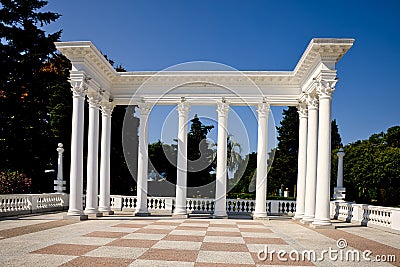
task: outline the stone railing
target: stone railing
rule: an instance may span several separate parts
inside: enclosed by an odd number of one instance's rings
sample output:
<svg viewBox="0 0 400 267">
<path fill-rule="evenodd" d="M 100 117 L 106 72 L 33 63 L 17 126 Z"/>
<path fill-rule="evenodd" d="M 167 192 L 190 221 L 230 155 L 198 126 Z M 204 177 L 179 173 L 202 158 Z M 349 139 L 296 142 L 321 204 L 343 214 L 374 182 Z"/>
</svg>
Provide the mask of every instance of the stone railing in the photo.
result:
<svg viewBox="0 0 400 267">
<path fill-rule="evenodd" d="M 68 194 L 58 193 L 51 193 L 47 194 L 12 194 L 0 195 L 0 217 L 9 216 L 28 214 L 40 212 L 49 211 L 64 210 L 68 208 Z"/>
<path fill-rule="evenodd" d="M 349 202 L 337 202 L 333 201 L 331 204 L 331 216 L 336 219 L 342 220 L 365 226 L 377 228 L 388 231 L 393 232 L 400 233 L 400 208 L 395 208 L 376 206 L 364 204 L 357 204 Z"/>
<path fill-rule="evenodd" d="M 188 213 L 197 213 L 212 214 L 214 210 L 214 199 L 198 198 L 187 198 L 186 204 Z M 174 209 L 175 199 L 172 197 L 148 197 L 148 208 L 151 213 L 159 212 L 168 213 L 172 213 Z M 267 210 L 268 214 L 279 215 L 287 214 L 292 216 L 295 212 L 295 201 L 279 200 L 267 200 Z M 227 212 L 231 214 L 250 214 L 254 211 L 255 205 L 255 200 L 227 199 Z M 132 211 L 136 210 L 137 200 L 136 196 L 111 195 L 111 207 L 113 210 L 128 211 Z"/>
</svg>

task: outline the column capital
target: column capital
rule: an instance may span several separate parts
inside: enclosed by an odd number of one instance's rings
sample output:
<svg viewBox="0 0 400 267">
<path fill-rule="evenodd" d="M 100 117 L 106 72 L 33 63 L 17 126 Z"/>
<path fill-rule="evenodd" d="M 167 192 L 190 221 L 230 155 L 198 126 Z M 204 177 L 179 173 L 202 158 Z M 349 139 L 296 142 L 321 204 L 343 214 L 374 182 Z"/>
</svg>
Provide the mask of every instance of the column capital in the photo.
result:
<svg viewBox="0 0 400 267">
<path fill-rule="evenodd" d="M 258 104 L 257 107 L 258 116 L 260 117 L 264 116 L 268 116 L 268 115 L 270 111 L 270 106 L 268 102 L 264 101 L 264 102 Z"/>
<path fill-rule="evenodd" d="M 187 103 L 187 101 L 183 99 L 182 101 L 178 103 L 177 108 L 177 109 L 179 116 L 187 116 L 189 112 L 190 108 L 190 105 L 188 101 Z"/>
<path fill-rule="evenodd" d="M 218 101 L 217 104 L 217 110 L 218 116 L 223 117 L 228 115 L 230 109 L 229 105 L 228 101 L 227 103 L 224 99 L 222 101 Z"/>
<path fill-rule="evenodd" d="M 318 109 L 319 100 L 318 98 L 318 94 L 314 91 L 312 92 L 307 94 L 306 101 L 308 107 L 308 111 L 309 110 L 313 109 L 314 110 Z"/>
<path fill-rule="evenodd" d="M 335 90 L 335 86 L 338 80 L 336 77 L 332 79 L 325 79 L 321 77 L 320 77 L 316 79 L 316 89 L 319 96 L 319 98 L 331 98 L 333 93 Z"/>
<path fill-rule="evenodd" d="M 150 112 L 152 107 L 150 103 L 146 102 L 141 102 L 137 104 L 138 108 L 138 109 L 140 113 L 140 116 L 145 116 L 149 115 Z"/>
<path fill-rule="evenodd" d="M 101 105 L 101 107 L 102 115 L 107 116 L 111 116 L 114 106 L 115 105 L 111 102 L 108 102 L 104 103 L 104 101 Z"/>
<path fill-rule="evenodd" d="M 102 99 L 102 95 L 100 93 L 96 92 L 97 93 L 88 93 L 87 95 L 88 99 L 87 100 L 89 104 L 89 106 L 92 106 L 98 108 L 100 107 Z"/>
<path fill-rule="evenodd" d="M 307 118 L 308 116 L 308 108 L 306 100 L 299 100 L 299 102 L 297 106 L 298 113 L 300 118 Z"/>
<path fill-rule="evenodd" d="M 78 80 L 72 81 L 71 82 L 72 87 L 71 90 L 73 94 L 73 97 L 83 98 L 85 96 L 86 92 L 88 89 L 88 80 L 85 76 L 82 80 Z"/>
</svg>

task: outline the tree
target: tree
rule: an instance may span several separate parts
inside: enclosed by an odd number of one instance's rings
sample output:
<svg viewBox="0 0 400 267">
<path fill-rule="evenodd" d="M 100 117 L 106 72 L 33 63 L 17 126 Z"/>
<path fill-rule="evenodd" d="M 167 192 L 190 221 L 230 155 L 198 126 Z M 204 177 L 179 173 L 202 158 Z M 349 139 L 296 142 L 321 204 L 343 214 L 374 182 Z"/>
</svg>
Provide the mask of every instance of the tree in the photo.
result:
<svg viewBox="0 0 400 267">
<path fill-rule="evenodd" d="M 188 145 L 187 149 L 188 157 L 188 178 L 187 183 L 188 187 L 196 187 L 208 184 L 214 182 L 214 177 L 210 174 L 214 170 L 213 157 L 213 151 L 210 147 L 212 146 L 207 139 L 207 134 L 215 127 L 212 125 L 206 125 L 202 124 L 200 120 L 196 114 L 191 121 L 191 125 L 190 130 L 188 134 Z"/>
<path fill-rule="evenodd" d="M 368 140 L 359 140 L 344 147 L 346 155 L 344 159 L 344 177 L 347 194 L 346 195 L 347 200 L 359 203 L 386 205 L 394 206 L 400 204 L 398 197 L 400 193 L 400 147 L 396 147 L 396 137 L 400 128 L 399 125 L 388 129 L 386 133 L 382 132 L 378 134 L 372 134 Z"/>
<path fill-rule="evenodd" d="M 33 177 L 32 182 L 38 192 L 40 185 L 39 177 L 43 176 L 44 169 L 49 166 L 55 148 L 47 146 L 54 138 L 51 122 L 52 118 L 50 104 L 51 98 L 54 94 L 54 84 L 51 84 L 45 66 L 56 55 L 54 42 L 59 39 L 61 31 L 51 34 L 46 34 L 40 27 L 51 23 L 58 19 L 60 14 L 38 11 L 46 5 L 48 1 L 34 0 L 29 1 L 21 0 L 1 0 L 0 19 L 0 60 L 1 64 L 0 79 L 0 169 L 15 169 L 27 173 L 28 177 Z"/>
<path fill-rule="evenodd" d="M 290 107 L 287 109 L 283 110 L 283 117 L 279 127 L 277 127 L 278 135 L 278 144 L 270 171 L 268 175 L 268 193 L 276 194 L 281 185 L 293 192 L 295 186 L 297 182 L 298 147 L 299 143 L 299 119 L 296 107 Z M 341 139 L 336 121 L 334 119 L 331 124 L 331 130 L 332 164 L 331 171 L 332 186 L 336 181 L 336 175 L 337 171 L 336 164 L 337 159 L 336 154 L 337 150 L 342 146 Z"/>
</svg>

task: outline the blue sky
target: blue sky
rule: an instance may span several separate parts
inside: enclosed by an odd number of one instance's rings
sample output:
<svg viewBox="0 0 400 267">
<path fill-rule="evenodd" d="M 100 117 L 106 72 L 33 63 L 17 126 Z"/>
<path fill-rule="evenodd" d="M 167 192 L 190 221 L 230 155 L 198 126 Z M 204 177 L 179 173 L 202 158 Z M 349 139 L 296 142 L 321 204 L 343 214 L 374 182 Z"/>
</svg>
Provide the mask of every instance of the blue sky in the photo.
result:
<svg viewBox="0 0 400 267">
<path fill-rule="evenodd" d="M 332 115 L 337 121 L 344 144 L 369 137 L 373 133 L 384 131 L 389 127 L 400 124 L 400 84 L 397 79 L 400 71 L 400 1 L 341 1 L 189 1 L 134 1 L 76 0 L 60 1 L 50 0 L 47 9 L 64 15 L 57 22 L 46 28 L 49 32 L 63 29 L 62 41 L 90 40 L 103 52 L 130 71 L 149 70 L 161 70 L 175 64 L 197 60 L 203 60 L 219 62 L 240 70 L 292 70 L 312 38 L 317 37 L 342 37 L 355 38 L 355 45 L 342 59 L 337 66 L 339 80 L 333 100 Z M 160 130 L 155 128 L 165 119 L 162 115 L 168 108 L 153 111 L 150 129 L 150 141 L 160 138 Z M 250 150 L 255 150 L 256 122 L 250 119 L 246 121 L 250 137 Z M 273 108 L 276 122 L 281 119 L 281 108 Z"/>
</svg>

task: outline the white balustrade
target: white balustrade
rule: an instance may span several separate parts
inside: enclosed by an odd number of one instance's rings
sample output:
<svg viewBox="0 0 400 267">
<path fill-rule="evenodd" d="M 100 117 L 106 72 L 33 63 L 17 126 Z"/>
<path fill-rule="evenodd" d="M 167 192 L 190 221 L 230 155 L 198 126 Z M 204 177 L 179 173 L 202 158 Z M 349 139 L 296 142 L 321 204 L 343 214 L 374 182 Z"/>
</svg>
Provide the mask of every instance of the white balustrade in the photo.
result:
<svg viewBox="0 0 400 267">
<path fill-rule="evenodd" d="M 339 201 L 341 202 L 331 202 L 331 216 L 337 219 L 362 225 L 381 229 L 392 232 L 400 233 L 400 208 L 394 208 L 361 204 L 357 204 L 349 202 Z"/>
<path fill-rule="evenodd" d="M 68 208 L 68 200 L 69 196 L 67 194 L 59 193 L 52 193 L 50 194 L 12 194 L 0 195 L 0 217 L 18 215 L 34 213 L 48 211 L 63 210 Z"/>
</svg>

